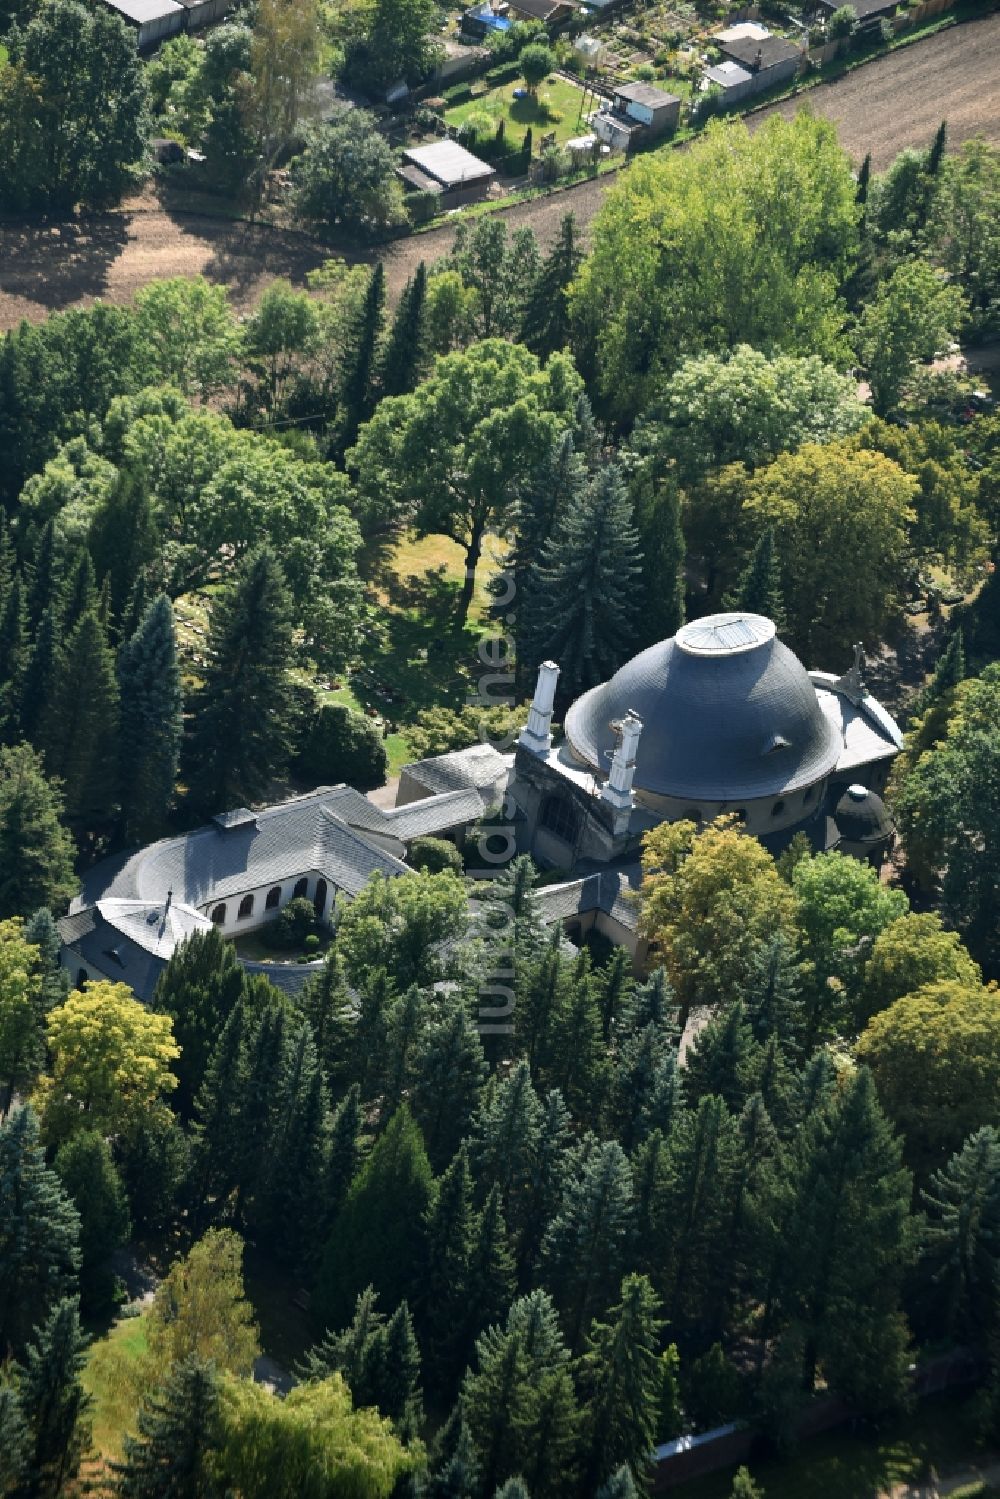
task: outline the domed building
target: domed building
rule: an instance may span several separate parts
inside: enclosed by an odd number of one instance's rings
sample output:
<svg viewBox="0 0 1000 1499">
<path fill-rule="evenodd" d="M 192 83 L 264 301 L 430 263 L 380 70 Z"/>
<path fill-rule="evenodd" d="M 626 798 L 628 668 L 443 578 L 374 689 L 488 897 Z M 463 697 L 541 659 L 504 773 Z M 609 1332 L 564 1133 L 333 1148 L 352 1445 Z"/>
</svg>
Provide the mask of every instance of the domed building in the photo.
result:
<svg viewBox="0 0 1000 1499">
<path fill-rule="evenodd" d="M 551 661 L 541 666 L 528 724 L 519 739 L 509 793 L 518 817 L 518 845 L 544 865 L 584 871 L 637 857 L 643 833 L 662 822 L 688 819 L 701 824 L 731 813 L 776 853 L 801 829 L 818 849 L 840 847 L 864 857 L 881 858 L 891 842 L 892 828 L 879 797 L 903 740 L 896 722 L 863 685 L 863 652 L 856 646 L 853 666 L 841 676 L 806 668 L 778 638 L 773 621 L 750 613 L 724 613 L 693 621 L 625 663 L 612 677 L 575 699 L 565 714 L 563 740 L 553 747 L 551 725 L 559 667 Z"/>
</svg>

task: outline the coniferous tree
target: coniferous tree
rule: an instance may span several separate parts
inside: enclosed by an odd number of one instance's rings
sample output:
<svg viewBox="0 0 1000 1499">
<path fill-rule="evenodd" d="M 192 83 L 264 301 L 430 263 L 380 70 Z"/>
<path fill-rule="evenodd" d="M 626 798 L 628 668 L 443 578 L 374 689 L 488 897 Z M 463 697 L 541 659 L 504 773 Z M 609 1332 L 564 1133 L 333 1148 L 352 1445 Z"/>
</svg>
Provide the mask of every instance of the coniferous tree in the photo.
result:
<svg viewBox="0 0 1000 1499">
<path fill-rule="evenodd" d="M 620 1282 L 630 1248 L 634 1221 L 633 1180 L 629 1162 L 617 1141 L 604 1141 L 593 1148 L 578 1174 L 568 1178 L 559 1211 L 550 1223 L 541 1249 L 545 1276 L 564 1315 L 571 1347 L 579 1353 L 590 1320 L 606 1311 Z"/>
<path fill-rule="evenodd" d="M 996 1288 L 1000 1280 L 1000 1134 L 988 1125 L 970 1137 L 944 1168 L 934 1174 L 921 1196 L 927 1218 L 921 1245 L 921 1272 L 926 1281 L 925 1293 L 944 1335 L 978 1344 L 997 1323 Z"/>
<path fill-rule="evenodd" d="M 223 1028 L 244 990 L 244 973 L 232 944 L 214 926 L 210 931 L 195 933 L 174 950 L 157 983 L 154 998 L 155 1008 L 172 1017 L 174 1037 L 182 1050 L 175 1066 L 179 1086 L 171 1101 L 183 1118 L 189 1117 L 211 1055 Z"/>
<path fill-rule="evenodd" d="M 748 1073 L 752 1065 L 755 1045 L 744 1007 L 739 1000 L 723 1011 L 714 1015 L 700 1031 L 687 1052 L 684 1075 L 684 1092 L 689 1102 L 695 1106 L 703 1098 L 713 1094 L 721 1098 L 732 1112 L 741 1108 L 747 1091 Z"/>
<path fill-rule="evenodd" d="M 362 1124 L 359 1087 L 353 1083 L 333 1114 L 330 1130 L 330 1139 L 323 1196 L 323 1220 L 327 1229 L 331 1228 L 345 1200 L 360 1163 L 360 1139 Z"/>
<path fill-rule="evenodd" d="M 438 1439 L 435 1464 L 421 1492 L 421 1499 L 479 1499 L 480 1493 L 478 1456 L 468 1427 L 461 1415 L 460 1406 L 455 1411 Z"/>
<path fill-rule="evenodd" d="M 872 160 L 870 151 L 865 156 L 858 173 L 856 195 L 856 201 L 863 207 L 867 202 L 871 173 Z"/>
<path fill-rule="evenodd" d="M 790 1040 L 801 1028 L 801 978 L 793 945 L 783 933 L 777 933 L 768 941 L 757 946 L 751 957 L 746 987 L 742 997 L 755 1039 L 763 1043 L 773 1035 Z"/>
<path fill-rule="evenodd" d="M 452 1157 L 466 1134 L 481 1097 L 487 1068 L 479 1035 L 470 1018 L 464 999 L 459 996 L 445 1003 L 439 1016 L 424 1029 L 416 1046 L 412 1100 L 413 1113 L 422 1130 L 432 1165 L 438 1170 Z"/>
<path fill-rule="evenodd" d="M 581 1119 L 598 1117 L 602 1107 L 606 1076 L 606 1059 L 601 1034 L 601 1021 L 588 952 L 583 950 L 573 964 L 562 1017 L 562 1038 L 546 1071 L 548 1079 L 557 1086 L 574 1116 Z"/>
<path fill-rule="evenodd" d="M 245 1147 L 241 1127 L 242 1106 L 247 1084 L 250 1021 L 245 1002 L 238 1002 L 232 1010 L 211 1053 L 194 1102 L 194 1122 L 192 1132 L 191 1172 L 194 1200 L 204 1208 L 211 1197 L 226 1197 L 238 1182 Z"/>
<path fill-rule="evenodd" d="M 779 632 L 784 628 L 785 620 L 780 570 L 773 528 L 769 527 L 762 532 L 755 545 L 745 569 L 737 581 L 733 593 L 726 601 L 728 607 L 765 616 L 774 622 Z"/>
<path fill-rule="evenodd" d="M 177 657 L 173 610 L 167 595 L 161 593 L 145 613 L 135 633 L 123 645 L 118 658 L 118 677 L 120 697 L 120 759 L 119 778 L 123 831 L 127 841 L 147 841 L 162 829 L 165 813 L 173 795 L 179 763 L 183 726 L 181 684 Z"/>
<path fill-rule="evenodd" d="M 351 1187 L 325 1251 L 316 1291 L 317 1314 L 330 1325 L 336 1325 L 361 1287 L 371 1283 L 389 1305 L 397 1305 L 412 1293 L 415 1275 L 423 1259 L 423 1227 L 432 1190 L 432 1172 L 418 1127 L 404 1104 L 395 1113 Z"/>
<path fill-rule="evenodd" d="M 797 1135 L 789 1175 L 791 1205 L 785 1238 L 786 1258 L 779 1291 L 780 1309 L 804 1335 L 803 1386 L 810 1390 L 821 1364 L 829 1386 L 871 1414 L 889 1408 L 899 1398 L 906 1368 L 906 1330 L 899 1307 L 901 1281 L 909 1255 L 911 1174 L 902 1166 L 901 1147 L 879 1107 L 870 1072 L 862 1067 L 841 1091 L 811 1113 Z M 866 1317 L 859 1323 L 854 1310 L 864 1304 Z"/>
<path fill-rule="evenodd" d="M 66 569 L 67 575 L 63 591 L 62 619 L 64 633 L 70 634 L 83 615 L 89 611 L 99 613 L 97 583 L 93 564 L 89 551 L 81 546 Z"/>
<path fill-rule="evenodd" d="M 27 656 L 18 701 L 18 725 L 22 736 L 44 755 L 55 748 L 51 736 L 59 728 L 49 714 L 59 676 L 59 654 L 63 628 L 61 608 L 58 601 L 43 611 Z"/>
<path fill-rule="evenodd" d="M 532 1499 L 524 1482 L 518 1475 L 507 1480 L 501 1487 L 496 1490 L 495 1499 Z"/>
<path fill-rule="evenodd" d="M 467 1349 L 464 1337 L 470 1293 L 470 1270 L 478 1223 L 473 1204 L 472 1180 L 467 1147 L 463 1144 L 438 1182 L 427 1212 L 425 1229 L 426 1263 L 417 1307 L 423 1342 L 435 1383 L 447 1386 L 460 1372 Z"/>
<path fill-rule="evenodd" d="M 572 1127 L 569 1111 L 559 1090 L 553 1088 L 543 1099 L 544 1111 L 539 1130 L 531 1179 L 525 1229 L 519 1245 L 518 1260 L 518 1282 L 523 1287 L 527 1287 L 535 1269 L 546 1229 L 559 1207 L 567 1181 L 569 1153 L 572 1140 Z"/>
<path fill-rule="evenodd" d="M 482 1200 L 494 1183 L 499 1187 L 506 1220 L 516 1241 L 526 1231 L 530 1204 L 530 1191 L 543 1117 L 543 1107 L 532 1085 L 530 1067 L 522 1060 L 506 1078 L 490 1085 L 473 1125 L 470 1140 L 470 1157 L 474 1175 Z"/>
<path fill-rule="evenodd" d="M 63 1483 L 75 1475 L 89 1442 L 89 1426 L 86 1417 L 91 1402 L 80 1381 L 86 1343 L 80 1327 L 78 1301 L 68 1296 L 54 1306 L 27 1349 L 20 1381 L 20 1396 L 29 1431 L 29 1469 L 32 1475 L 33 1495 L 56 1496 L 63 1492 Z"/>
<path fill-rule="evenodd" d="M 20 575 L 16 573 L 11 580 L 0 602 L 0 742 L 14 743 L 21 733 L 21 697 L 25 682 L 25 674 L 29 653 L 25 588 Z"/>
<path fill-rule="evenodd" d="M 58 605 L 61 588 L 61 568 L 57 550 L 54 519 L 49 519 L 43 529 L 28 570 L 28 592 L 27 603 L 29 627 L 32 631 L 36 630 L 45 611 Z"/>
<path fill-rule="evenodd" d="M 76 892 L 78 883 L 73 870 L 73 842 L 60 820 L 63 804 L 59 789 L 45 778 L 41 759 L 28 744 L 0 748 L 0 919 L 42 906 L 62 907 Z"/>
<path fill-rule="evenodd" d="M 578 239 L 575 216 L 568 212 L 562 219 L 558 236 L 550 252 L 541 263 L 527 297 L 522 320 L 521 341 L 540 358 L 545 359 L 552 353 L 568 347 L 570 340 L 570 318 L 568 291 L 583 260 L 583 252 Z"/>
<path fill-rule="evenodd" d="M 663 1324 L 659 1316 L 659 1303 L 647 1277 L 629 1274 L 622 1280 L 620 1301 L 610 1309 L 606 1320 L 592 1322 L 582 1363 L 581 1380 L 587 1398 L 586 1421 L 589 1438 L 585 1470 L 594 1486 L 609 1478 L 623 1464 L 641 1477 L 645 1475 L 656 1440 L 662 1381 L 659 1348 Z"/>
<path fill-rule="evenodd" d="M 320 1241 L 322 1222 L 318 1209 L 323 1199 L 325 1180 L 325 1129 L 329 1103 L 310 1028 L 303 1022 L 293 1039 L 278 1088 L 256 1214 L 259 1229 L 278 1258 L 301 1268 L 313 1259 Z"/>
<path fill-rule="evenodd" d="M 730 1268 L 723 1261 L 722 1243 L 731 1212 L 731 1188 L 737 1148 L 735 1121 L 731 1119 L 721 1098 L 704 1097 L 695 1111 L 685 1111 L 677 1118 L 666 1146 L 661 1184 L 653 1211 L 656 1249 L 651 1259 L 648 1244 L 642 1244 L 644 1267 L 663 1299 L 671 1325 L 681 1333 L 689 1333 L 713 1313 Z"/>
<path fill-rule="evenodd" d="M 632 488 L 635 523 L 641 557 L 641 585 L 642 605 L 637 643 L 653 643 L 674 635 L 683 623 L 685 616 L 685 590 L 684 575 L 686 547 L 682 524 L 679 487 L 673 475 L 658 477 L 641 473 Z"/>
<path fill-rule="evenodd" d="M 671 1104 L 681 1083 L 676 1077 L 676 1052 L 669 1032 L 653 1021 L 624 1039 L 614 1065 L 608 1101 L 608 1120 L 611 1132 L 627 1152 L 633 1151 L 654 1127 L 664 1127 L 660 1119 L 653 1123 L 654 1111 L 661 1115 L 665 1092 Z"/>
<path fill-rule="evenodd" d="M 116 759 L 108 747 L 115 744 L 119 719 L 119 696 L 113 656 L 95 609 L 87 608 L 70 633 L 64 650 L 60 651 L 51 703 L 42 720 L 48 769 L 62 780 L 67 818 L 88 829 L 109 818 L 115 806 L 118 780 Z"/>
<path fill-rule="evenodd" d="M 125 1434 L 122 1461 L 112 1461 L 113 1491 L 120 1499 L 214 1499 L 220 1493 L 211 1472 L 211 1457 L 217 1447 L 218 1392 L 215 1365 L 191 1354 L 171 1365 L 162 1388 L 145 1399 L 137 1414 L 137 1435 Z"/>
<path fill-rule="evenodd" d="M 263 798 L 272 779 L 284 772 L 292 752 L 296 705 L 288 673 L 293 653 L 290 600 L 281 569 L 271 552 L 262 550 L 245 560 L 234 583 L 216 599 L 212 611 L 207 661 L 201 690 L 196 699 L 190 751 L 192 797 L 203 810 L 214 812 Z"/>
<path fill-rule="evenodd" d="M 391 1005 L 387 1023 L 384 1095 L 389 1109 L 393 1110 L 403 1099 L 415 1074 L 415 1062 L 418 1039 L 426 1022 L 425 1002 L 418 987 L 412 984 L 404 994 Z"/>
<path fill-rule="evenodd" d="M 966 675 L 966 667 L 964 647 L 964 632 L 959 626 L 949 637 L 947 646 L 936 662 L 934 671 L 929 682 L 920 695 L 915 706 L 915 713 L 922 713 L 935 704 L 947 699 Z"/>
<path fill-rule="evenodd" d="M 597 1000 L 602 1022 L 602 1032 L 605 1043 L 610 1043 L 612 1036 L 627 1026 L 629 1019 L 634 1012 L 635 984 L 632 978 L 630 955 L 625 947 L 616 947 L 605 965 L 596 976 L 596 986 Z"/>
<path fill-rule="evenodd" d="M 0 1466 L 0 1496 L 4 1499 L 17 1499 L 26 1491 L 22 1486 L 27 1479 L 30 1450 L 29 1432 L 19 1392 L 12 1383 L 0 1384 L 0 1452 L 3 1456 L 3 1462 Z"/>
<path fill-rule="evenodd" d="M 514 1017 L 516 1046 L 534 1075 L 552 1061 L 557 1047 L 564 1039 L 562 1021 L 567 1002 L 567 993 L 571 980 L 571 968 L 563 953 L 564 936 L 560 926 L 554 923 L 544 947 L 536 955 L 528 955 L 528 961 L 515 969 L 515 994 Z"/>
<path fill-rule="evenodd" d="M 568 507 L 544 545 L 539 573 L 541 596 L 532 620 L 528 654 L 531 660 L 554 659 L 561 663 L 560 692 L 569 698 L 611 675 L 630 653 L 636 637 L 638 613 L 637 579 L 641 570 L 641 558 L 629 500 L 618 469 L 610 465 L 597 474 L 582 497 Z"/>
<path fill-rule="evenodd" d="M 470 1357 L 475 1339 L 484 1328 L 502 1320 L 510 1306 L 515 1286 L 514 1261 L 509 1242 L 499 1186 L 494 1186 L 489 1193 L 479 1218 L 477 1232 L 471 1254 L 468 1275 L 469 1296 L 464 1321 L 464 1358 Z"/>
<path fill-rule="evenodd" d="M 36 1324 L 47 1318 L 55 1305 L 74 1291 L 80 1263 L 79 1241 L 80 1217 L 55 1173 L 45 1165 L 37 1118 L 29 1106 L 14 1110 L 0 1126 L 0 1351 L 19 1356 Z"/>
<path fill-rule="evenodd" d="M 107 1142 L 94 1131 L 80 1130 L 61 1146 L 54 1159 L 54 1169 L 80 1216 L 80 1290 L 84 1307 L 99 1309 L 113 1301 L 114 1277 L 109 1265 L 110 1257 L 129 1238 L 130 1226 L 127 1200 Z"/>
<path fill-rule="evenodd" d="M 535 1492 L 556 1496 L 572 1492 L 579 1414 L 569 1370 L 569 1357 L 550 1298 L 540 1289 L 512 1304 L 504 1327 L 493 1326 L 477 1340 L 475 1365 L 466 1373 L 461 1396 L 461 1413 L 468 1425 L 481 1465 L 481 1492 L 489 1493 L 508 1477 L 522 1473 Z"/>
<path fill-rule="evenodd" d="M 371 1348 L 374 1338 L 385 1327 L 386 1319 L 378 1304 L 380 1299 L 370 1284 L 357 1295 L 351 1322 L 339 1332 L 330 1329 L 307 1353 L 297 1370 L 305 1380 L 322 1380 L 334 1373 L 341 1373 L 351 1390 L 355 1403 L 360 1405 L 370 1400 L 367 1382 Z"/>
<path fill-rule="evenodd" d="M 381 374 L 381 395 L 388 397 L 405 394 L 415 389 L 423 371 L 427 357 L 425 325 L 427 276 L 425 264 L 421 260 L 412 279 L 407 282 L 396 310 L 382 359 Z"/>
<path fill-rule="evenodd" d="M 108 496 L 97 510 L 90 528 L 88 543 L 96 573 L 108 587 L 110 612 L 117 626 L 117 639 L 124 642 L 134 633 L 151 601 L 149 571 L 156 561 L 159 546 L 151 502 L 148 477 L 126 466 L 119 473 Z"/>
<path fill-rule="evenodd" d="M 417 1437 L 423 1422 L 423 1398 L 421 1386 L 421 1356 L 408 1305 L 404 1300 L 385 1326 L 375 1336 L 369 1356 L 369 1378 L 373 1403 L 383 1415 L 391 1420 L 401 1440 L 407 1444 Z"/>
<path fill-rule="evenodd" d="M 638 1029 L 651 1022 L 666 1026 L 676 1026 L 678 1009 L 665 969 L 656 968 L 645 983 L 639 986 L 635 992 L 630 1018 L 633 1028 Z M 677 1035 L 679 1039 L 681 1029 L 677 1026 Z"/>
<path fill-rule="evenodd" d="M 627 1465 L 622 1465 L 603 1483 L 597 1492 L 596 1499 L 639 1499 L 639 1492 L 631 1471 Z"/>
<path fill-rule="evenodd" d="M 40 1001 L 42 1010 L 45 1014 L 57 1004 L 64 1002 L 69 990 L 69 976 L 60 961 L 62 942 L 58 927 L 49 909 L 43 906 L 37 909 L 25 923 L 24 936 L 27 942 L 39 950 L 35 968 L 41 978 L 41 988 Z"/>
<path fill-rule="evenodd" d="M 355 1017 L 355 1002 L 348 987 L 341 959 L 333 947 L 328 954 L 320 972 L 308 981 L 300 995 L 299 1008 L 311 1027 L 319 1061 L 328 1087 L 335 1097 L 339 1093 L 346 1069 L 346 1056 Z"/>
<path fill-rule="evenodd" d="M 377 399 L 376 382 L 379 346 L 383 329 L 385 302 L 385 281 L 383 265 L 380 261 L 372 271 L 364 298 L 346 338 L 342 356 L 336 446 L 337 454 L 342 455 L 355 444 L 360 427 L 373 413 Z"/>
<path fill-rule="evenodd" d="M 289 1058 L 291 1013 L 265 979 L 248 984 L 248 1006 L 253 1020 L 246 1055 L 246 1084 L 239 1108 L 239 1123 L 243 1143 L 238 1156 L 237 1190 L 233 1212 L 237 1221 L 246 1212 L 265 1179 L 269 1163 L 271 1134 L 276 1122 L 281 1085 Z M 254 1003 L 253 991 L 256 987 L 258 1004 Z"/>
<path fill-rule="evenodd" d="M 930 178 L 938 175 L 944 160 L 947 142 L 947 122 L 943 120 L 939 126 L 931 146 L 928 151 L 925 170 Z"/>
</svg>

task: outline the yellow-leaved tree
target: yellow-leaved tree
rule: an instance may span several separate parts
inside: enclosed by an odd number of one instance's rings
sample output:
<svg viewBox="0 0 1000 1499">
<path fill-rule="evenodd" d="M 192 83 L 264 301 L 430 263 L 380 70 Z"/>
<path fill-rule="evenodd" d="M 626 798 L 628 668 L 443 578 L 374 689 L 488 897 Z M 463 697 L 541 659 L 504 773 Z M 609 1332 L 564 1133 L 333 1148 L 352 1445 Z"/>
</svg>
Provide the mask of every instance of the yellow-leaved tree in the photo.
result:
<svg viewBox="0 0 1000 1499">
<path fill-rule="evenodd" d="M 792 940 L 795 932 L 796 898 L 788 883 L 782 879 L 771 856 L 756 839 L 741 831 L 734 816 L 723 816 L 700 832 L 690 820 L 662 824 L 644 836 L 640 929 L 660 957 L 682 1007 L 720 1004 L 744 991 L 748 973 L 762 945 L 780 934 Z"/>
<path fill-rule="evenodd" d="M 103 981 L 90 981 L 49 1014 L 45 1026 L 53 1060 L 51 1074 L 40 1081 L 37 1098 L 47 1143 L 59 1143 L 80 1127 L 108 1136 L 124 1133 L 158 1109 L 178 1083 L 170 1068 L 181 1052 L 173 1037 L 172 1017 L 155 1013 L 138 1001 L 126 984 Z"/>
</svg>

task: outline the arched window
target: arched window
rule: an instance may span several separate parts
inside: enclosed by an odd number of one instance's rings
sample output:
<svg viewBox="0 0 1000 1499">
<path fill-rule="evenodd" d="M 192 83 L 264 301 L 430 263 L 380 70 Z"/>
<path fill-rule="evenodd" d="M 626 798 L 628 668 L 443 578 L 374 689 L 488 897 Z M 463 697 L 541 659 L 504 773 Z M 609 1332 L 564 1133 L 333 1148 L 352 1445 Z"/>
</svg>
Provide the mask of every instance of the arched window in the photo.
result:
<svg viewBox="0 0 1000 1499">
<path fill-rule="evenodd" d="M 76 978 L 76 988 L 82 990 L 87 982 L 89 977 L 87 970 L 81 967 L 78 971 Z"/>
<path fill-rule="evenodd" d="M 807 803 L 811 801 L 813 797 L 815 789 L 813 786 L 808 786 L 805 791 L 803 798 L 804 803 Z"/>
<path fill-rule="evenodd" d="M 314 899 L 314 906 L 317 918 L 322 918 L 326 904 L 328 889 L 327 881 L 321 877 L 317 882 Z"/>
<path fill-rule="evenodd" d="M 777 800 L 772 807 L 771 812 L 772 817 L 778 817 L 785 811 L 785 804 L 784 800 Z"/>
<path fill-rule="evenodd" d="M 701 811 L 698 808 L 692 807 L 686 809 L 682 815 L 682 820 L 693 822 L 696 826 L 700 826 L 702 819 Z"/>
<path fill-rule="evenodd" d="M 575 842 L 578 831 L 578 818 L 572 805 L 565 797 L 555 794 L 549 794 L 542 801 L 539 812 L 539 825 L 571 845 Z"/>
<path fill-rule="evenodd" d="M 220 903 L 211 911 L 211 921 L 217 925 L 224 925 L 226 918 L 227 908 L 225 903 Z"/>
<path fill-rule="evenodd" d="M 747 816 L 746 809 L 737 807 L 730 809 L 729 814 L 736 818 L 740 822 L 745 825 L 747 821 Z"/>
<path fill-rule="evenodd" d="M 293 892 L 293 898 L 297 899 L 306 897 L 308 892 L 308 877 L 302 877 L 296 883 Z"/>
<path fill-rule="evenodd" d="M 281 893 L 281 886 L 275 886 L 269 890 L 266 897 L 265 908 L 267 910 L 277 909 L 280 905 Z"/>
<path fill-rule="evenodd" d="M 254 908 L 254 898 L 252 894 L 248 894 L 243 897 L 240 903 L 238 911 L 238 919 L 245 919 L 252 916 Z"/>
</svg>

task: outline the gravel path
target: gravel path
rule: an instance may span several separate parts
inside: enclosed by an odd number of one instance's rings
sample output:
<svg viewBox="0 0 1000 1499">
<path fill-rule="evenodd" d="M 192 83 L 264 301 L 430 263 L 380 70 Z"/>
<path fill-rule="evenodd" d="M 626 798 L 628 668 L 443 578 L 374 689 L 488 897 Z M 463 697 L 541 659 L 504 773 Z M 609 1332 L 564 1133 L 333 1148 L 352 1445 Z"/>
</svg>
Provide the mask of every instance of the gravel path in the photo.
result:
<svg viewBox="0 0 1000 1499">
<path fill-rule="evenodd" d="M 25 318 L 40 320 L 51 311 L 100 299 L 118 303 L 129 301 L 140 287 L 160 277 L 200 274 L 229 286 L 237 309 L 252 306 L 268 282 L 281 275 L 301 285 L 307 272 L 332 252 L 303 236 L 200 215 L 164 212 L 150 195 L 112 213 L 56 224 L 0 224 L 0 331 Z M 869 64 L 842 79 L 806 92 L 810 107 L 837 124 L 842 143 L 858 161 L 870 149 L 876 170 L 882 170 L 902 147 L 928 145 L 942 117 L 947 117 L 951 147 L 979 132 L 1000 145 L 1000 13 L 950 29 Z M 509 225 L 531 224 L 543 245 L 553 239 L 563 213 L 572 209 L 585 230 L 615 177 L 611 175 L 504 210 Z M 448 251 L 454 232 L 448 227 L 401 240 L 383 252 L 390 292 L 397 292 L 422 258 L 428 262 Z M 801 101 L 791 100 L 773 107 L 780 114 L 791 115 Z"/>
</svg>

